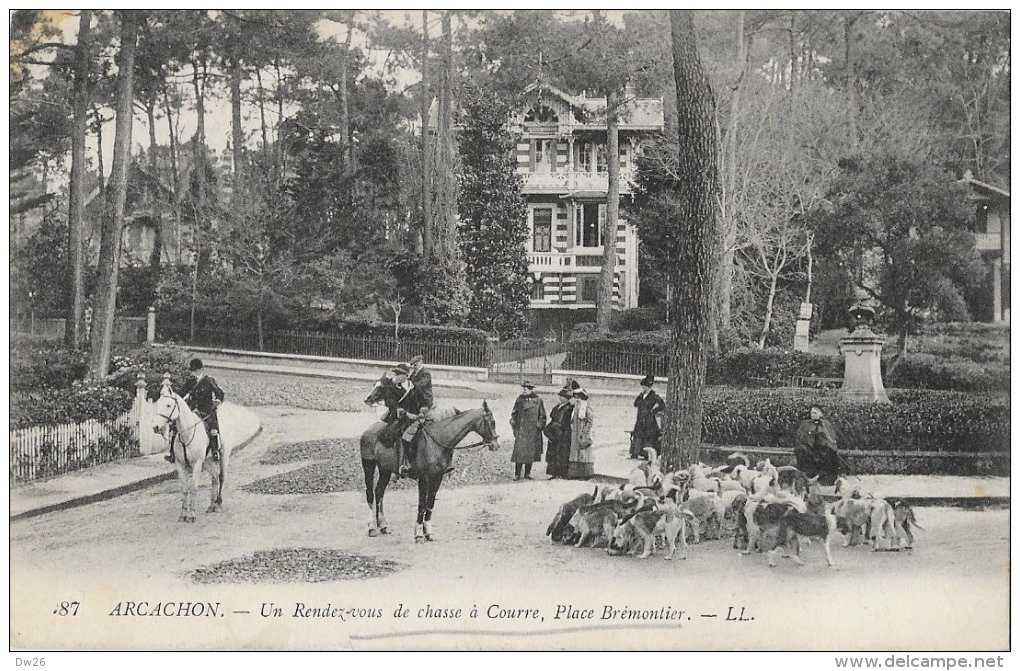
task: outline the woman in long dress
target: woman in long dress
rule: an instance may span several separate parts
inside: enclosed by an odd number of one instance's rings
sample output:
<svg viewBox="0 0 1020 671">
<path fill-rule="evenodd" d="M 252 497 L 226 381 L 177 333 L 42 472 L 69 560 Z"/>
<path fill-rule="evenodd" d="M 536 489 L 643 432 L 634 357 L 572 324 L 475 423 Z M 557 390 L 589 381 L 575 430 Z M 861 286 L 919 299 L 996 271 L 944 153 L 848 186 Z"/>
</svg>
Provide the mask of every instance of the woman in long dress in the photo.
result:
<svg viewBox="0 0 1020 671">
<path fill-rule="evenodd" d="M 559 391 L 559 403 L 550 410 L 549 421 L 544 431 L 548 440 L 546 456 L 547 465 L 546 470 L 551 479 L 567 477 L 570 451 L 571 423 L 573 407 L 570 401 L 572 393 L 569 389 L 565 388 Z"/>
<path fill-rule="evenodd" d="M 587 393 L 582 389 L 578 389 L 573 392 L 571 401 L 572 405 L 570 447 L 567 479 L 586 480 L 594 475 L 594 464 L 592 430 L 595 415 L 589 406 Z"/>
</svg>

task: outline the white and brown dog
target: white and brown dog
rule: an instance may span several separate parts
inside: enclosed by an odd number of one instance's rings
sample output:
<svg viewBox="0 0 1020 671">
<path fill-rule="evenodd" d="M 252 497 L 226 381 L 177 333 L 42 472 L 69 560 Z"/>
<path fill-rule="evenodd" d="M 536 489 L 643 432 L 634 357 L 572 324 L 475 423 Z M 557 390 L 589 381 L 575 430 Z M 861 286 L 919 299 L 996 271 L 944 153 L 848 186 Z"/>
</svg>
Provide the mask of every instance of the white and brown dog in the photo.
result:
<svg viewBox="0 0 1020 671">
<path fill-rule="evenodd" d="M 664 559 L 671 561 L 679 544 L 682 559 L 687 559 L 687 528 L 694 520 L 693 515 L 688 511 L 679 510 L 670 500 L 656 509 L 638 512 L 616 526 L 608 550 L 609 554 L 622 554 L 636 551 L 636 546 L 640 542 L 642 551 L 638 558 L 648 558 L 655 549 L 657 538 L 662 538 L 669 552 Z"/>
</svg>

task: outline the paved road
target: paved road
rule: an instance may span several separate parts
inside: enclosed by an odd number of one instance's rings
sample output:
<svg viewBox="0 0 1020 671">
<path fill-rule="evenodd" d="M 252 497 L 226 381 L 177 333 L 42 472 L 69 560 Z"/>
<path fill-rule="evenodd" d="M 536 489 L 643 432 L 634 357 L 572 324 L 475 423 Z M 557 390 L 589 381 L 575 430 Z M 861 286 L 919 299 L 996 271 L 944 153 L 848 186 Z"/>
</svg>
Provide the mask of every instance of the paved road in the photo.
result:
<svg viewBox="0 0 1020 671">
<path fill-rule="evenodd" d="M 415 546 L 411 534 L 416 494 L 411 488 L 394 489 L 386 499 L 394 534 L 368 539 L 362 491 L 305 495 L 263 495 L 245 491 L 252 481 L 304 465 L 265 462 L 280 444 L 353 435 L 368 416 L 275 407 L 257 409 L 263 433 L 235 456 L 224 514 L 202 515 L 195 525 L 177 524 L 177 484 L 169 482 L 102 502 L 12 523 L 10 544 L 12 646 L 53 648 L 328 649 L 468 649 L 830 649 L 834 650 L 1001 649 L 1008 646 L 1009 511 L 968 511 L 940 508 L 923 510 L 917 550 L 876 554 L 861 548 L 835 548 L 836 568 L 826 568 L 817 545 L 804 548 L 805 568 L 786 561 L 770 570 L 761 556 L 739 556 L 725 539 L 692 547 L 686 562 L 609 557 L 604 551 L 553 546 L 542 532 L 558 505 L 589 486 L 583 483 L 537 481 L 442 489 L 436 507 L 437 542 Z M 261 553 L 325 551 L 346 556 L 348 564 L 367 567 L 368 578 L 289 583 L 295 572 L 315 569 Z M 126 603 L 214 603 L 218 617 L 125 617 Z M 250 573 L 261 562 L 260 582 L 204 583 L 195 582 L 197 571 L 216 576 L 223 562 L 239 562 Z M 295 617 L 295 613 L 353 607 L 365 617 Z M 77 617 L 56 616 L 62 602 L 80 601 Z M 630 620 L 612 611 L 645 617 L 678 615 L 678 619 Z M 262 618 L 262 608 L 280 608 L 280 618 Z M 370 572 L 388 561 L 396 568 L 388 574 Z M 408 618 L 393 617 L 397 607 L 408 609 Z M 747 620 L 726 620 L 741 611 Z"/>
</svg>

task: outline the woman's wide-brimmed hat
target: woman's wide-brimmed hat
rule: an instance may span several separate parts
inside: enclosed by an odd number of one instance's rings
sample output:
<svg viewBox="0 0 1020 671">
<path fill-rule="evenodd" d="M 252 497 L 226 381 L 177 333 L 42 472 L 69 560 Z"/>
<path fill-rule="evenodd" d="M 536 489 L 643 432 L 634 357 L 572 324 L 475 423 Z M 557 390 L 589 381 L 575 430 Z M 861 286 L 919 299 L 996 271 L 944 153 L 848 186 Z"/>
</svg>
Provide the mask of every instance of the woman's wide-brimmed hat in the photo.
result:
<svg viewBox="0 0 1020 671">
<path fill-rule="evenodd" d="M 400 375 L 409 375 L 410 371 L 410 367 L 406 364 L 401 364 L 395 365 L 391 371 L 393 374 Z"/>
<path fill-rule="evenodd" d="M 640 384 L 642 386 L 649 387 L 653 386 L 655 381 L 653 375 L 647 375 L 641 379 Z"/>
</svg>

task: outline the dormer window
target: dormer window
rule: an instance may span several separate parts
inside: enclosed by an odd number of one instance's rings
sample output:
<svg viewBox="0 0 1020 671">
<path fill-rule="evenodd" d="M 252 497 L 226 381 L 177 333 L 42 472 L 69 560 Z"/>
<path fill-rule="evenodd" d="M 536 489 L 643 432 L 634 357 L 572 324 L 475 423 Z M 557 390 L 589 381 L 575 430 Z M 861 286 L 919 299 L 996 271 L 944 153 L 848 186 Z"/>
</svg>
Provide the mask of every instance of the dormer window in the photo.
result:
<svg viewBox="0 0 1020 671">
<path fill-rule="evenodd" d="M 536 105 L 527 112 L 524 119 L 524 123 L 537 124 L 557 124 L 559 121 L 557 114 L 552 108 L 544 105 Z"/>
</svg>

